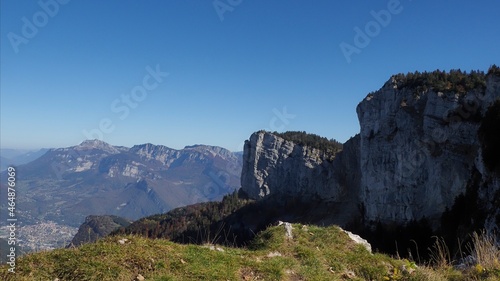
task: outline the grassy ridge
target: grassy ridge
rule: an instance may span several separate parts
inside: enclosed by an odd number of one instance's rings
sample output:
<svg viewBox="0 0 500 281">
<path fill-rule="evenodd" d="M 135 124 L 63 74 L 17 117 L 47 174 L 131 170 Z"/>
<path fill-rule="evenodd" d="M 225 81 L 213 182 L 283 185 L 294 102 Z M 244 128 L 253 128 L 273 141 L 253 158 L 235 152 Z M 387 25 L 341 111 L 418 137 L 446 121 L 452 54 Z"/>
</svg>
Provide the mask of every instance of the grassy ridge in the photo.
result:
<svg viewBox="0 0 500 281">
<path fill-rule="evenodd" d="M 355 244 L 337 227 L 324 228 L 312 226 L 304 227 L 295 223 L 293 233 L 293 239 L 288 239 L 282 226 L 271 227 L 257 235 L 248 248 L 235 248 L 225 247 L 212 250 L 207 246 L 178 244 L 162 239 L 149 239 L 137 236 L 110 237 L 73 249 L 60 249 L 49 252 L 26 255 L 18 260 L 15 275 L 7 273 L 6 266 L 1 267 L 0 280 L 53 280 L 57 277 L 61 280 L 133 280 L 140 274 L 149 280 L 342 280 L 347 276 L 352 276 L 352 280 L 381 280 L 394 277 L 394 273 L 404 275 L 396 268 L 401 268 L 405 262 L 377 254 L 373 255 L 361 246 Z M 129 240 L 122 244 L 118 241 L 125 238 Z"/>
<path fill-rule="evenodd" d="M 139 275 L 148 280 L 162 281 L 171 280 L 408 280 L 413 281 L 436 280 L 500 280 L 500 265 L 495 255 L 490 265 L 483 263 L 463 272 L 454 269 L 445 261 L 436 270 L 425 266 L 417 267 L 412 261 L 395 259 L 383 254 L 371 254 L 362 246 L 355 243 L 337 226 L 323 227 L 293 224 L 293 238 L 286 238 L 284 226 L 273 226 L 259 233 L 246 248 L 221 247 L 212 245 L 184 245 L 161 239 L 150 239 L 139 236 L 113 236 L 73 249 L 63 249 L 27 255 L 18 260 L 15 274 L 8 273 L 5 265 L 0 267 L 0 280 L 79 280 L 83 281 L 100 280 L 136 280 Z M 490 249 L 494 245 L 490 242 L 480 249 Z"/>
</svg>

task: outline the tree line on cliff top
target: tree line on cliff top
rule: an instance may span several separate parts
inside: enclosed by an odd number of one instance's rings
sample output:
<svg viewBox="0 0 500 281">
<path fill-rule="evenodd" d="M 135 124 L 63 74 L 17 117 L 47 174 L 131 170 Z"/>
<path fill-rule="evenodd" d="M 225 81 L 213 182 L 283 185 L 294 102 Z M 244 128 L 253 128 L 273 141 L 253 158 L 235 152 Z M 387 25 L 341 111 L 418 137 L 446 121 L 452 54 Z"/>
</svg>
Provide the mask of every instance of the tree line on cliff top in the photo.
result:
<svg viewBox="0 0 500 281">
<path fill-rule="evenodd" d="M 453 69 L 448 72 L 439 70 L 437 70 L 430 72 L 421 72 L 417 71 L 404 74 L 401 73 L 393 76 L 399 88 L 415 88 L 417 93 L 426 92 L 432 89 L 436 92 L 453 92 L 463 94 L 469 91 L 477 89 L 482 90 L 486 89 L 486 75 L 495 75 L 500 76 L 500 68 L 493 64 L 486 74 L 482 71 L 473 71 L 468 72 L 457 69 Z"/>
</svg>

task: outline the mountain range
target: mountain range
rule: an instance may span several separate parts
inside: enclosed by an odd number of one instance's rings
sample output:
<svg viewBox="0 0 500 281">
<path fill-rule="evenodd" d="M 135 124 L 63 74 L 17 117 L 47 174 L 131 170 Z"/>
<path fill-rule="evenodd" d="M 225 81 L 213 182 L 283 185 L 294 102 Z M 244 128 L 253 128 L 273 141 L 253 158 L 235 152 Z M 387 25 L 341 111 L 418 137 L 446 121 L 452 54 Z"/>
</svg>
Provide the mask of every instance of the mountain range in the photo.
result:
<svg viewBox="0 0 500 281">
<path fill-rule="evenodd" d="M 133 220 L 149 215 L 166 212 L 172 208 L 212 200 L 219 200 L 225 195 L 240 187 L 241 154 L 233 153 L 221 147 L 202 145 L 188 146 L 180 150 L 172 149 L 162 145 L 144 144 L 130 147 L 113 146 L 99 140 L 87 140 L 76 146 L 48 150 L 45 154 L 33 161 L 17 167 L 18 172 L 16 201 L 18 219 L 24 226 L 35 225 L 48 221 L 63 226 L 78 227 L 87 216 L 104 214 L 121 216 Z M 7 201 L 1 202 L 3 210 Z M 2 216 L 6 216 L 6 212 L 2 212 Z M 6 221 L 6 217 L 2 217 L 2 221 Z M 7 175 L 3 172 L 2 179 Z"/>
</svg>

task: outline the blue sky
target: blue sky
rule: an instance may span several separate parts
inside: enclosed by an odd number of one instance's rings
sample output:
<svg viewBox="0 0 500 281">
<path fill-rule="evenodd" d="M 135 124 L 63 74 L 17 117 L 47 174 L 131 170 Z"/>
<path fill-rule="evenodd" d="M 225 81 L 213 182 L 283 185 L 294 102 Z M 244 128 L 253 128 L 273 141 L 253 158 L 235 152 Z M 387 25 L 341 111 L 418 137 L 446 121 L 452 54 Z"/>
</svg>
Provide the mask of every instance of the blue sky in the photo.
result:
<svg viewBox="0 0 500 281">
<path fill-rule="evenodd" d="M 414 0 L 364 1 L 230 0 L 204 1 L 187 0 L 181 1 L 107 1 L 49 0 L 33 1 L 1 0 L 1 148 L 65 147 L 77 144 L 86 138 L 100 137 L 111 144 L 129 146 L 148 142 L 178 148 L 193 144 L 209 144 L 239 150 L 243 141 L 253 132 L 262 129 L 280 130 L 301 130 L 344 141 L 359 131 L 355 107 L 367 93 L 379 89 L 394 73 L 458 68 L 486 70 L 492 64 L 500 64 L 500 30 L 498 26 L 499 1 L 420 1 Z M 346 57 L 340 47 L 344 43 L 358 50 Z M 365 34 L 360 37 L 356 27 Z"/>
</svg>

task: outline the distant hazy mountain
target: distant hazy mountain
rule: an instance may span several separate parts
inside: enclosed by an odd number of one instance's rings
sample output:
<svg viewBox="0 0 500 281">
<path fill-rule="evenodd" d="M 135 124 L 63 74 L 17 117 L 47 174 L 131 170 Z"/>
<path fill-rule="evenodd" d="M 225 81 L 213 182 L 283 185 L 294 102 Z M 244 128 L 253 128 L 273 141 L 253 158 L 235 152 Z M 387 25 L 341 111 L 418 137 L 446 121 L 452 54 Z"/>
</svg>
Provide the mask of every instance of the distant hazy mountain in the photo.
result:
<svg viewBox="0 0 500 281">
<path fill-rule="evenodd" d="M 240 185 L 241 157 L 223 148 L 203 145 L 188 146 L 181 150 L 172 149 L 165 146 L 149 144 L 137 145 L 131 148 L 115 146 L 96 140 L 84 142 L 77 146 L 49 150 L 41 157 L 27 164 L 17 166 L 17 215 L 24 224 L 34 224 L 42 220 L 49 220 L 60 224 L 78 227 L 88 215 L 114 215 L 135 219 L 148 215 L 165 212 L 173 208 L 194 203 L 220 199 L 225 195 L 235 190 Z M 0 202 L 5 211 L 7 199 Z M 7 175 L 3 171 L 2 179 Z"/>
<path fill-rule="evenodd" d="M 0 155 L 5 158 L 10 159 L 27 153 L 32 152 L 32 150 L 26 149 L 17 149 L 4 148 L 0 149 Z"/>
<path fill-rule="evenodd" d="M 9 165 L 20 165 L 28 163 L 40 157 L 50 149 L 43 149 L 32 151 L 28 150 L 6 149 L 0 149 L 0 170 L 2 171 L 6 170 Z"/>
</svg>

